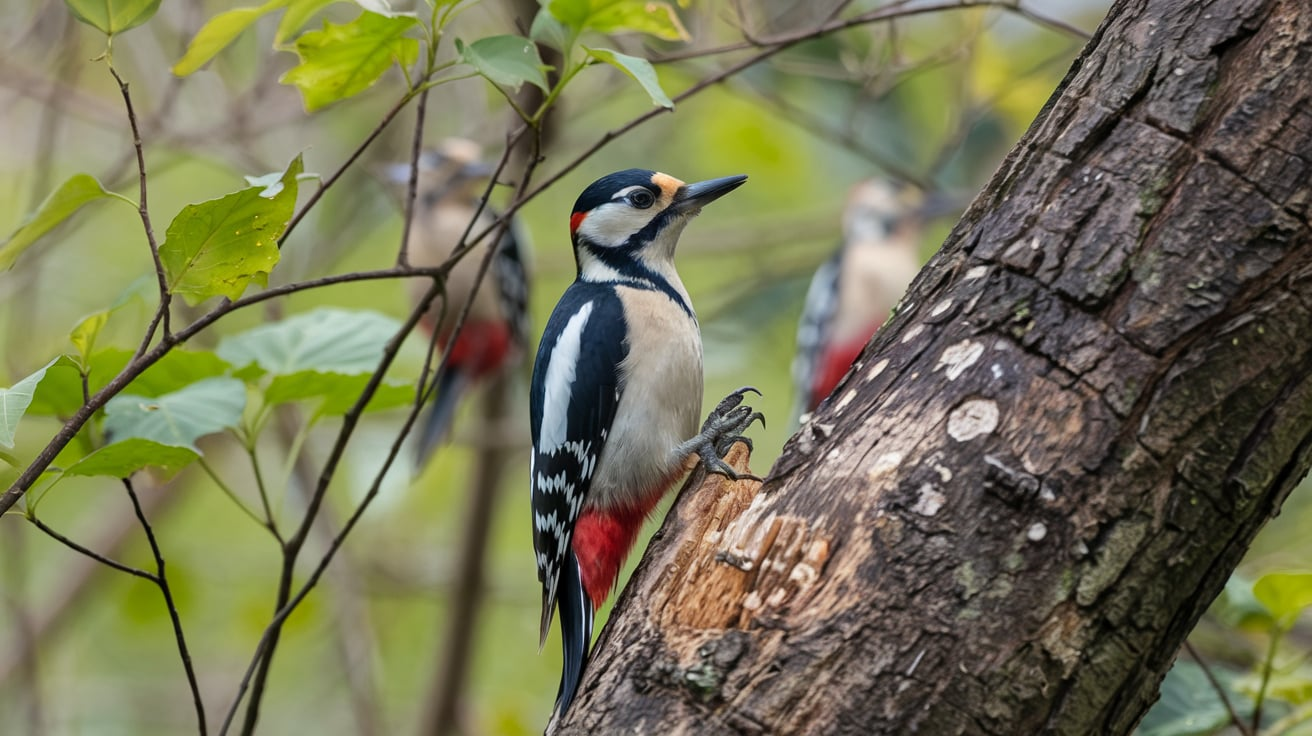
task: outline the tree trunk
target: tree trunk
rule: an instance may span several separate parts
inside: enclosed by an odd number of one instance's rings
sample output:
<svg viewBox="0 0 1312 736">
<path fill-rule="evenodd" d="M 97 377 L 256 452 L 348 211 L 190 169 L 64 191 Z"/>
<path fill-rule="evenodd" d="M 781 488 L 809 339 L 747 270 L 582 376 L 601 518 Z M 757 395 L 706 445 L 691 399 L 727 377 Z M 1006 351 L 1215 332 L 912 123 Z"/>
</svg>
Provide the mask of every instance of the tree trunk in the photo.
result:
<svg viewBox="0 0 1312 736">
<path fill-rule="evenodd" d="M 765 484 L 712 482 L 683 492 L 601 636 L 574 706 L 555 733 L 1124 734 L 1138 722 L 1182 642 L 1261 528 L 1312 463 L 1312 17 L 1305 0 L 1119 1 L 1051 101 L 911 288 L 899 313 L 881 330 L 829 401 L 786 447 Z"/>
</svg>

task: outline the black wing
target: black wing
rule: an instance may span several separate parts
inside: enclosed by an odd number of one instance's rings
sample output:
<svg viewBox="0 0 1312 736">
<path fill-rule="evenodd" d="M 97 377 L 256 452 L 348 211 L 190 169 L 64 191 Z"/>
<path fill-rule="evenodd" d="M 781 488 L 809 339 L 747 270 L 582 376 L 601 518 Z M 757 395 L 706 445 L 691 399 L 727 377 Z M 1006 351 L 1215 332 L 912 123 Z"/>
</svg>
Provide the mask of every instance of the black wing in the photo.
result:
<svg viewBox="0 0 1312 736">
<path fill-rule="evenodd" d="M 828 338 L 831 324 L 839 303 L 838 293 L 842 251 L 840 247 L 818 268 L 812 278 L 806 295 L 797 333 L 797 345 L 792 367 L 796 403 L 795 418 L 809 410 L 810 397 L 819 361 Z"/>
<path fill-rule="evenodd" d="M 531 471 L 531 502 L 538 575 L 543 586 L 542 639 L 547 635 L 563 566 L 573 560 L 571 552 L 572 534 L 592 481 L 593 473 L 616 413 L 620 395 L 620 366 L 628 352 L 621 302 L 610 285 L 575 282 L 562 296 L 546 326 L 535 361 L 530 398 L 533 447 Z"/>
</svg>

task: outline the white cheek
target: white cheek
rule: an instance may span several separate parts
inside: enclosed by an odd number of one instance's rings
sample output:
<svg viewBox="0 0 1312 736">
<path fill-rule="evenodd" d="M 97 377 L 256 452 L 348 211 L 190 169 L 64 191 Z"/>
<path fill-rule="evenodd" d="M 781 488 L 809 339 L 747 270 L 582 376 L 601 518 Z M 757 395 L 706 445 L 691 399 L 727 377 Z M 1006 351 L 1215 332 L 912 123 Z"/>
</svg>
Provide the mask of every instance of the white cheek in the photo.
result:
<svg viewBox="0 0 1312 736">
<path fill-rule="evenodd" d="M 604 247 L 613 247 L 621 245 L 632 235 L 640 230 L 650 222 L 655 213 L 654 209 L 641 210 L 622 205 L 607 205 L 589 214 L 580 225 L 578 233 L 589 241 Z"/>
</svg>

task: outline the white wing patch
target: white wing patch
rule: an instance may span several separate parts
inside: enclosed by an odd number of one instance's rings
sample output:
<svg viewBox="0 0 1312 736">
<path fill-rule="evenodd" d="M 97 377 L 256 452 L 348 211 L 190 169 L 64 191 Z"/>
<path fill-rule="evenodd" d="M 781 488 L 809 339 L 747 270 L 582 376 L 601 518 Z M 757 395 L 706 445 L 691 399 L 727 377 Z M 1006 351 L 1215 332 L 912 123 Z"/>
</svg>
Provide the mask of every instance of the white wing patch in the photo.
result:
<svg viewBox="0 0 1312 736">
<path fill-rule="evenodd" d="M 552 350 L 545 377 L 542 423 L 539 434 L 539 451 L 545 454 L 552 452 L 566 441 L 567 433 L 568 412 L 581 346 L 581 337 L 593 309 L 593 303 L 589 300 L 569 320 L 557 340 Z"/>
</svg>

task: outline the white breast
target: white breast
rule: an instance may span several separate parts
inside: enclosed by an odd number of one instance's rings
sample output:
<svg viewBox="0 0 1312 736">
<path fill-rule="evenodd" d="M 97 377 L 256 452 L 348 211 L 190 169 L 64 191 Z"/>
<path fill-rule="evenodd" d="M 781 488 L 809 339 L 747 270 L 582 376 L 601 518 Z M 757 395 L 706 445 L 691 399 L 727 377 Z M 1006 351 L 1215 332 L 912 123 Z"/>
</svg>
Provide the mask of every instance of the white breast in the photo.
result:
<svg viewBox="0 0 1312 736">
<path fill-rule="evenodd" d="M 617 288 L 629 324 L 629 351 L 620 371 L 625 385 L 615 420 L 609 432 L 589 496 L 589 505 L 635 504 L 682 473 L 684 459 L 675 452 L 677 446 L 697 433 L 703 390 L 702 346 L 697 322 L 665 293 L 626 287 Z M 675 281 L 675 288 L 682 292 L 682 285 Z"/>
<path fill-rule="evenodd" d="M 411 264 L 418 267 L 434 267 L 445 263 L 461 240 L 474 209 L 461 203 L 441 201 L 434 205 L 431 210 L 415 218 L 408 244 L 408 253 Z M 450 331 L 476 283 L 480 266 L 486 252 L 487 242 L 486 238 L 473 252 L 467 254 L 448 274 L 446 284 L 447 307 L 442 323 L 437 330 L 443 333 Z M 480 285 L 469 316 L 470 321 L 485 321 L 499 319 L 500 311 L 495 279 L 489 274 Z M 407 279 L 413 299 L 418 299 L 428 290 L 430 283 L 427 279 Z M 488 212 L 484 211 L 470 233 L 471 237 L 480 233 L 495 221 Z M 440 298 L 434 302 L 428 319 L 435 320 L 441 313 Z"/>
</svg>

